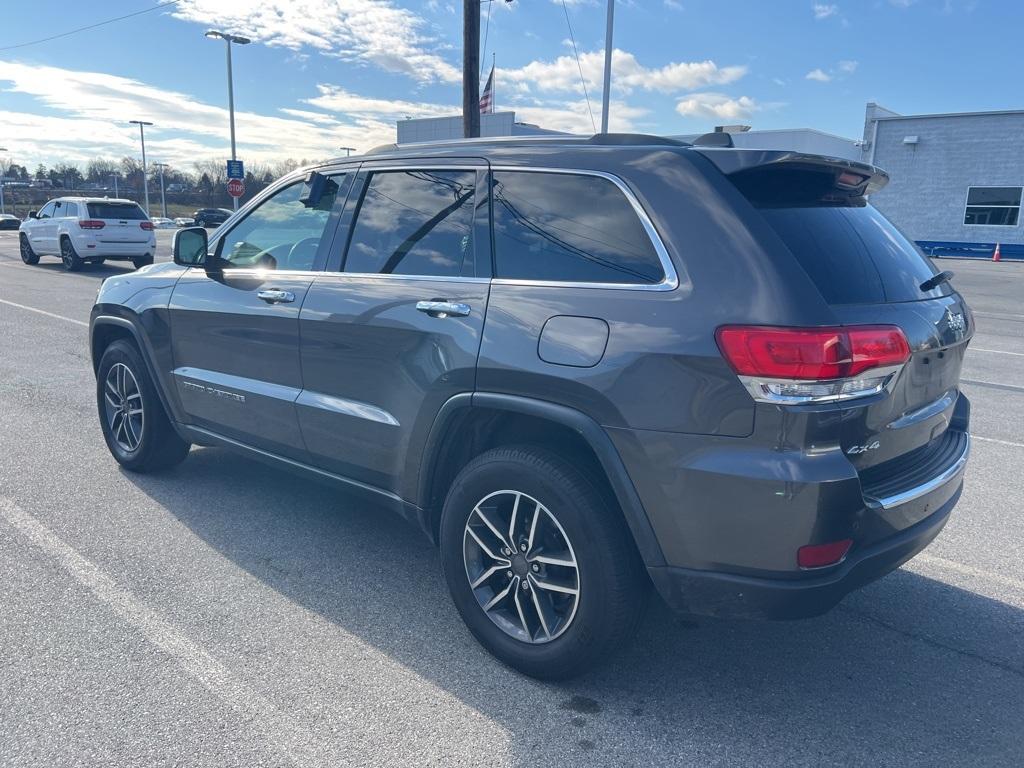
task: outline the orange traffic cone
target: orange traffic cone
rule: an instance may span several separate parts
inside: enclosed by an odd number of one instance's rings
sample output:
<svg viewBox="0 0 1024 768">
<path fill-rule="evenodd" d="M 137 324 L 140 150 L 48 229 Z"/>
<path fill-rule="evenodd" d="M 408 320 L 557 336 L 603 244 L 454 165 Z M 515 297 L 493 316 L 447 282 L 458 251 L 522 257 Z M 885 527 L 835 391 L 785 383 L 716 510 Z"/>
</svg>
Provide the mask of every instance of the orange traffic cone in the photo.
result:
<svg viewBox="0 0 1024 768">
<path fill-rule="evenodd" d="M 1001 244 L 997 243 L 992 258 L 992 262 L 1000 262 L 1001 260 L 1000 245 Z"/>
</svg>

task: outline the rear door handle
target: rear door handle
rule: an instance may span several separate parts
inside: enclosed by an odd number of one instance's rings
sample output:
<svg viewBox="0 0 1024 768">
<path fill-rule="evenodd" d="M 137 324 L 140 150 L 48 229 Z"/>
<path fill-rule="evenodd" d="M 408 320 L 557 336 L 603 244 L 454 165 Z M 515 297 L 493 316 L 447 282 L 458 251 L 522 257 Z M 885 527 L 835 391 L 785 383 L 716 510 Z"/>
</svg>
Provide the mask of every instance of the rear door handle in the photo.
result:
<svg viewBox="0 0 1024 768">
<path fill-rule="evenodd" d="M 442 318 L 450 316 L 468 316 L 471 312 L 471 308 L 468 304 L 441 300 L 417 301 L 416 309 L 433 317 Z"/>
<path fill-rule="evenodd" d="M 295 295 L 291 292 L 279 289 L 265 289 L 257 292 L 257 297 L 262 300 L 270 304 L 281 303 L 290 303 L 295 301 Z"/>
</svg>

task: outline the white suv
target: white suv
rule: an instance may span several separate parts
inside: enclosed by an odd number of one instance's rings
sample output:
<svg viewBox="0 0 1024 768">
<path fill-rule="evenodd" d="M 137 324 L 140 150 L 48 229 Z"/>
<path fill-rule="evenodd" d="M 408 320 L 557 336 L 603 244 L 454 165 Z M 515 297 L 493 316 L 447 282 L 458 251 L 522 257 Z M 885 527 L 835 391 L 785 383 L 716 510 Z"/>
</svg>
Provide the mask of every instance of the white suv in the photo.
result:
<svg viewBox="0 0 1024 768">
<path fill-rule="evenodd" d="M 49 201 L 37 212 L 30 213 L 28 219 L 20 225 L 20 248 L 22 260 L 27 264 L 37 264 L 41 255 L 60 256 L 67 271 L 77 271 L 86 262 L 101 264 L 107 259 L 131 260 L 136 269 L 152 263 L 156 245 L 154 227 L 143 209 L 133 201 L 120 199 L 73 197 L 65 197 Z"/>
</svg>

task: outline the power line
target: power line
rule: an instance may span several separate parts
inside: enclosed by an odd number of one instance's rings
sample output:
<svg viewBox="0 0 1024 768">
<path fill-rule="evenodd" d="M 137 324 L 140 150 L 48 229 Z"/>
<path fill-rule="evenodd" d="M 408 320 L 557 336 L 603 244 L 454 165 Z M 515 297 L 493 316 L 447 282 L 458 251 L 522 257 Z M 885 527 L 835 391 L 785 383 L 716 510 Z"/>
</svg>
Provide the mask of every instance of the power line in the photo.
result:
<svg viewBox="0 0 1024 768">
<path fill-rule="evenodd" d="M 482 80 L 487 48 L 490 18 L 491 16 L 491 10 L 493 6 L 494 0 L 486 0 L 488 7 L 484 33 L 483 46 L 481 57 L 480 77 Z"/>
<path fill-rule="evenodd" d="M 167 0 L 154 6 L 138 11 L 114 18 L 92 24 L 51 36 L 27 42 L 14 45 L 0 47 L 0 51 L 6 51 L 30 46 L 58 39 L 132 17 L 147 13 L 171 5 L 177 4 L 181 0 Z"/>
<path fill-rule="evenodd" d="M 568 12 L 565 0 L 562 0 L 563 9 L 564 11 L 571 42 L 578 67 L 582 85 L 589 112 L 593 130 L 597 134 L 597 129 L 586 86 L 585 79 L 583 75 L 582 68 Z"/>
</svg>

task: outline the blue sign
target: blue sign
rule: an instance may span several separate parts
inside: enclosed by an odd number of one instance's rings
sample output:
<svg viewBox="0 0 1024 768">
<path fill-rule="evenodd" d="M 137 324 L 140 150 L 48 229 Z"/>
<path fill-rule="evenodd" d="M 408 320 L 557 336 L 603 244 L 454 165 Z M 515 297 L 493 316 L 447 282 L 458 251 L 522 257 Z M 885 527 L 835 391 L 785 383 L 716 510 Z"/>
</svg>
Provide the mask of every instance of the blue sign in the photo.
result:
<svg viewBox="0 0 1024 768">
<path fill-rule="evenodd" d="M 227 179 L 244 179 L 244 168 L 243 161 L 239 160 L 227 160 Z"/>
</svg>

